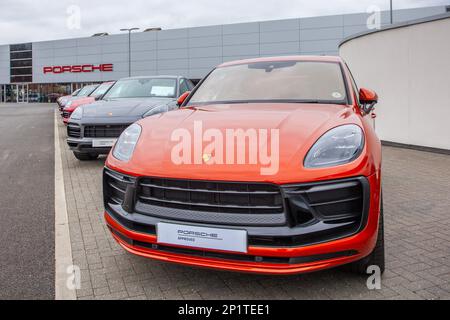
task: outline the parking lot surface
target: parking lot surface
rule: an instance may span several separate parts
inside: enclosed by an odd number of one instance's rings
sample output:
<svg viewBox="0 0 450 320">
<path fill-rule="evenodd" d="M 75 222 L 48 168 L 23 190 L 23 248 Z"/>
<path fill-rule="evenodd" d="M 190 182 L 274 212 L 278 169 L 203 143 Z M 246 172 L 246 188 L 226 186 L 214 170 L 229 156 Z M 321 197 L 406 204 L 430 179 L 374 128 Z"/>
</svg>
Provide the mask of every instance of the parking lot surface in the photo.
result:
<svg viewBox="0 0 450 320">
<path fill-rule="evenodd" d="M 60 122 L 59 131 L 73 256 L 74 264 L 81 268 L 81 289 L 76 291 L 78 299 L 348 299 L 450 299 L 450 156 L 425 152 L 388 147 L 383 148 L 383 183 L 387 261 L 386 271 L 383 277 L 380 290 L 369 290 L 366 284 L 367 278 L 354 275 L 338 269 L 294 276 L 270 276 L 234 273 L 187 267 L 150 260 L 126 253 L 112 238 L 103 220 L 102 188 L 101 183 L 104 158 L 91 162 L 81 162 L 75 159 L 65 143 L 65 128 Z"/>
<path fill-rule="evenodd" d="M 0 299 L 54 299 L 54 242 L 54 145 L 54 105 L 46 104 L 37 105 L 17 104 L 0 104 L 0 207 Z"/>
</svg>

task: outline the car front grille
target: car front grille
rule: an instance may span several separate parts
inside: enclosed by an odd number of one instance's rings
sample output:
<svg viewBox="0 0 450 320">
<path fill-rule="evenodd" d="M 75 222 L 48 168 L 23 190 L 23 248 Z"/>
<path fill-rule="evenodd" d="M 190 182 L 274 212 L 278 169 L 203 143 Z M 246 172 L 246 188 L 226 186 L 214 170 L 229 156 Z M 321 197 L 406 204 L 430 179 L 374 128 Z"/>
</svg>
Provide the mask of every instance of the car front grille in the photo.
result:
<svg viewBox="0 0 450 320">
<path fill-rule="evenodd" d="M 368 180 L 364 177 L 358 177 L 329 181 L 278 186 L 270 183 L 226 182 L 168 179 L 130 176 L 105 168 L 103 183 L 105 209 L 119 222 L 131 230 L 148 234 L 156 234 L 156 225 L 161 221 L 181 224 L 186 223 L 232 226 L 247 228 L 259 227 L 248 238 L 249 245 L 264 246 L 295 246 L 318 243 L 353 235 L 366 225 L 370 201 L 370 188 Z"/>
<path fill-rule="evenodd" d="M 67 133 L 69 137 L 76 138 L 80 138 L 81 136 L 81 129 L 79 125 L 71 123 L 69 123 L 67 127 Z"/>
<path fill-rule="evenodd" d="M 259 183 L 250 183 L 220 182 L 188 180 L 167 179 L 157 178 L 144 178 L 139 180 L 139 185 L 137 197 L 142 203 L 163 207 L 201 211 L 223 213 L 230 213 L 253 214 L 282 213 L 284 210 L 282 198 L 279 187 L 271 184 Z"/>
<path fill-rule="evenodd" d="M 89 125 L 84 127 L 84 137 L 93 138 L 118 138 L 125 129 L 130 125 L 126 124 L 123 124 L 125 125 Z"/>
</svg>

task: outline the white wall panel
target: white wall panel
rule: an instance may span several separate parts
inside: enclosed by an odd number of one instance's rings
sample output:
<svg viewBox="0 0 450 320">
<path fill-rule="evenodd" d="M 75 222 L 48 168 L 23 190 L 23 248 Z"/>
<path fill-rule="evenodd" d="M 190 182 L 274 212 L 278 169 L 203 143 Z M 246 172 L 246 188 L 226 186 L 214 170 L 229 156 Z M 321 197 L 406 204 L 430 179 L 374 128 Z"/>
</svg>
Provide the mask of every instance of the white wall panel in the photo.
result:
<svg viewBox="0 0 450 320">
<path fill-rule="evenodd" d="M 440 20 L 372 33 L 346 42 L 340 48 L 340 54 L 347 62 L 359 86 L 373 89 L 379 94 L 379 102 L 376 108 L 376 131 L 381 139 L 401 143 L 439 148 L 450 149 L 450 127 L 447 122 L 450 117 L 450 65 L 448 61 L 450 50 L 449 32 L 450 28 L 450 15 L 447 19 Z"/>
</svg>

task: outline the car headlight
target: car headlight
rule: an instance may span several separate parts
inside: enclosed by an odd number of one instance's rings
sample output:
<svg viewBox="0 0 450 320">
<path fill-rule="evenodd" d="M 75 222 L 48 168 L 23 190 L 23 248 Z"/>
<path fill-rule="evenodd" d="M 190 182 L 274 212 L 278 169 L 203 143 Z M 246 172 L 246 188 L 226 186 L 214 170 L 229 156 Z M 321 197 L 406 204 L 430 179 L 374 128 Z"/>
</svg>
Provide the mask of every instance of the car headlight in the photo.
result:
<svg viewBox="0 0 450 320">
<path fill-rule="evenodd" d="M 81 119 L 83 115 L 83 108 L 79 107 L 80 108 L 76 108 L 72 114 L 71 113 L 70 119 L 75 120 L 81 120 Z"/>
<path fill-rule="evenodd" d="M 127 128 L 121 135 L 114 146 L 113 155 L 116 159 L 120 160 L 125 162 L 130 160 L 133 154 L 136 145 L 138 141 L 141 134 L 142 129 L 140 125 L 136 124 L 133 124 Z"/>
<path fill-rule="evenodd" d="M 68 101 L 70 102 L 67 102 L 65 106 L 68 107 L 70 107 L 72 105 L 72 101 Z"/>
<path fill-rule="evenodd" d="M 330 130 L 321 137 L 313 146 L 309 151 L 305 159 L 304 164 L 305 168 L 318 168 L 335 166 L 348 163 L 359 157 L 364 147 L 364 135 L 362 129 L 356 125 L 350 124 L 348 125 L 343 125 Z"/>
</svg>

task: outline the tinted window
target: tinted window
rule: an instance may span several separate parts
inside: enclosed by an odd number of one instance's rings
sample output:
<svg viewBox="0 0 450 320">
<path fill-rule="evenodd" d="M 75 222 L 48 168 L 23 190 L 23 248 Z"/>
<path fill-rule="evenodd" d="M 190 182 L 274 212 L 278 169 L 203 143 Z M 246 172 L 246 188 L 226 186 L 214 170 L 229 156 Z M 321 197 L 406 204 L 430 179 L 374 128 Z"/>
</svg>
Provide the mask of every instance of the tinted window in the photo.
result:
<svg viewBox="0 0 450 320">
<path fill-rule="evenodd" d="M 88 96 L 98 87 L 96 86 L 87 86 L 83 87 L 77 95 L 77 96 L 82 97 Z"/>
<path fill-rule="evenodd" d="M 21 51 L 32 50 L 32 43 L 26 43 L 24 44 L 20 44 L 10 45 L 10 51 Z"/>
<path fill-rule="evenodd" d="M 190 90 L 186 79 L 181 79 L 180 82 L 180 96 L 184 93 Z"/>
<path fill-rule="evenodd" d="M 31 59 L 32 57 L 32 52 L 30 51 L 26 51 L 28 52 L 10 52 L 10 58 L 11 60 L 18 59 Z"/>
<path fill-rule="evenodd" d="M 12 68 L 11 71 L 11 75 L 32 75 L 32 68 Z"/>
<path fill-rule="evenodd" d="M 31 67 L 32 65 L 32 61 L 31 59 L 29 60 L 19 60 L 11 61 L 11 65 L 12 69 L 14 67 Z"/>
<path fill-rule="evenodd" d="M 17 83 L 28 82 L 32 82 L 32 76 L 11 76 L 11 83 Z"/>
<path fill-rule="evenodd" d="M 118 81 L 108 92 L 103 99 L 122 98 L 150 97 L 171 98 L 175 98 L 176 92 L 177 80 L 169 78 L 141 78 L 137 79 L 126 79 Z"/>
<path fill-rule="evenodd" d="M 354 79 L 353 75 L 348 67 L 348 65 L 346 65 L 346 67 L 351 79 L 353 90 L 355 93 L 358 105 L 359 103 L 360 105 L 359 96 L 359 90 L 355 80 Z"/>
<path fill-rule="evenodd" d="M 91 96 L 96 97 L 100 97 L 104 95 L 113 84 L 114 83 L 103 83 L 94 90 L 91 94 Z"/>
<path fill-rule="evenodd" d="M 245 101 L 285 101 L 306 102 L 311 101 L 325 103 L 347 103 L 346 90 L 340 65 L 338 63 L 295 61 L 273 61 L 269 62 L 260 62 L 222 67 L 215 69 L 201 85 L 190 100 L 190 103 L 234 102 Z"/>
<path fill-rule="evenodd" d="M 187 85 L 188 83 L 189 90 L 193 90 L 195 86 L 192 82 L 191 80 L 187 80 Z"/>
</svg>

